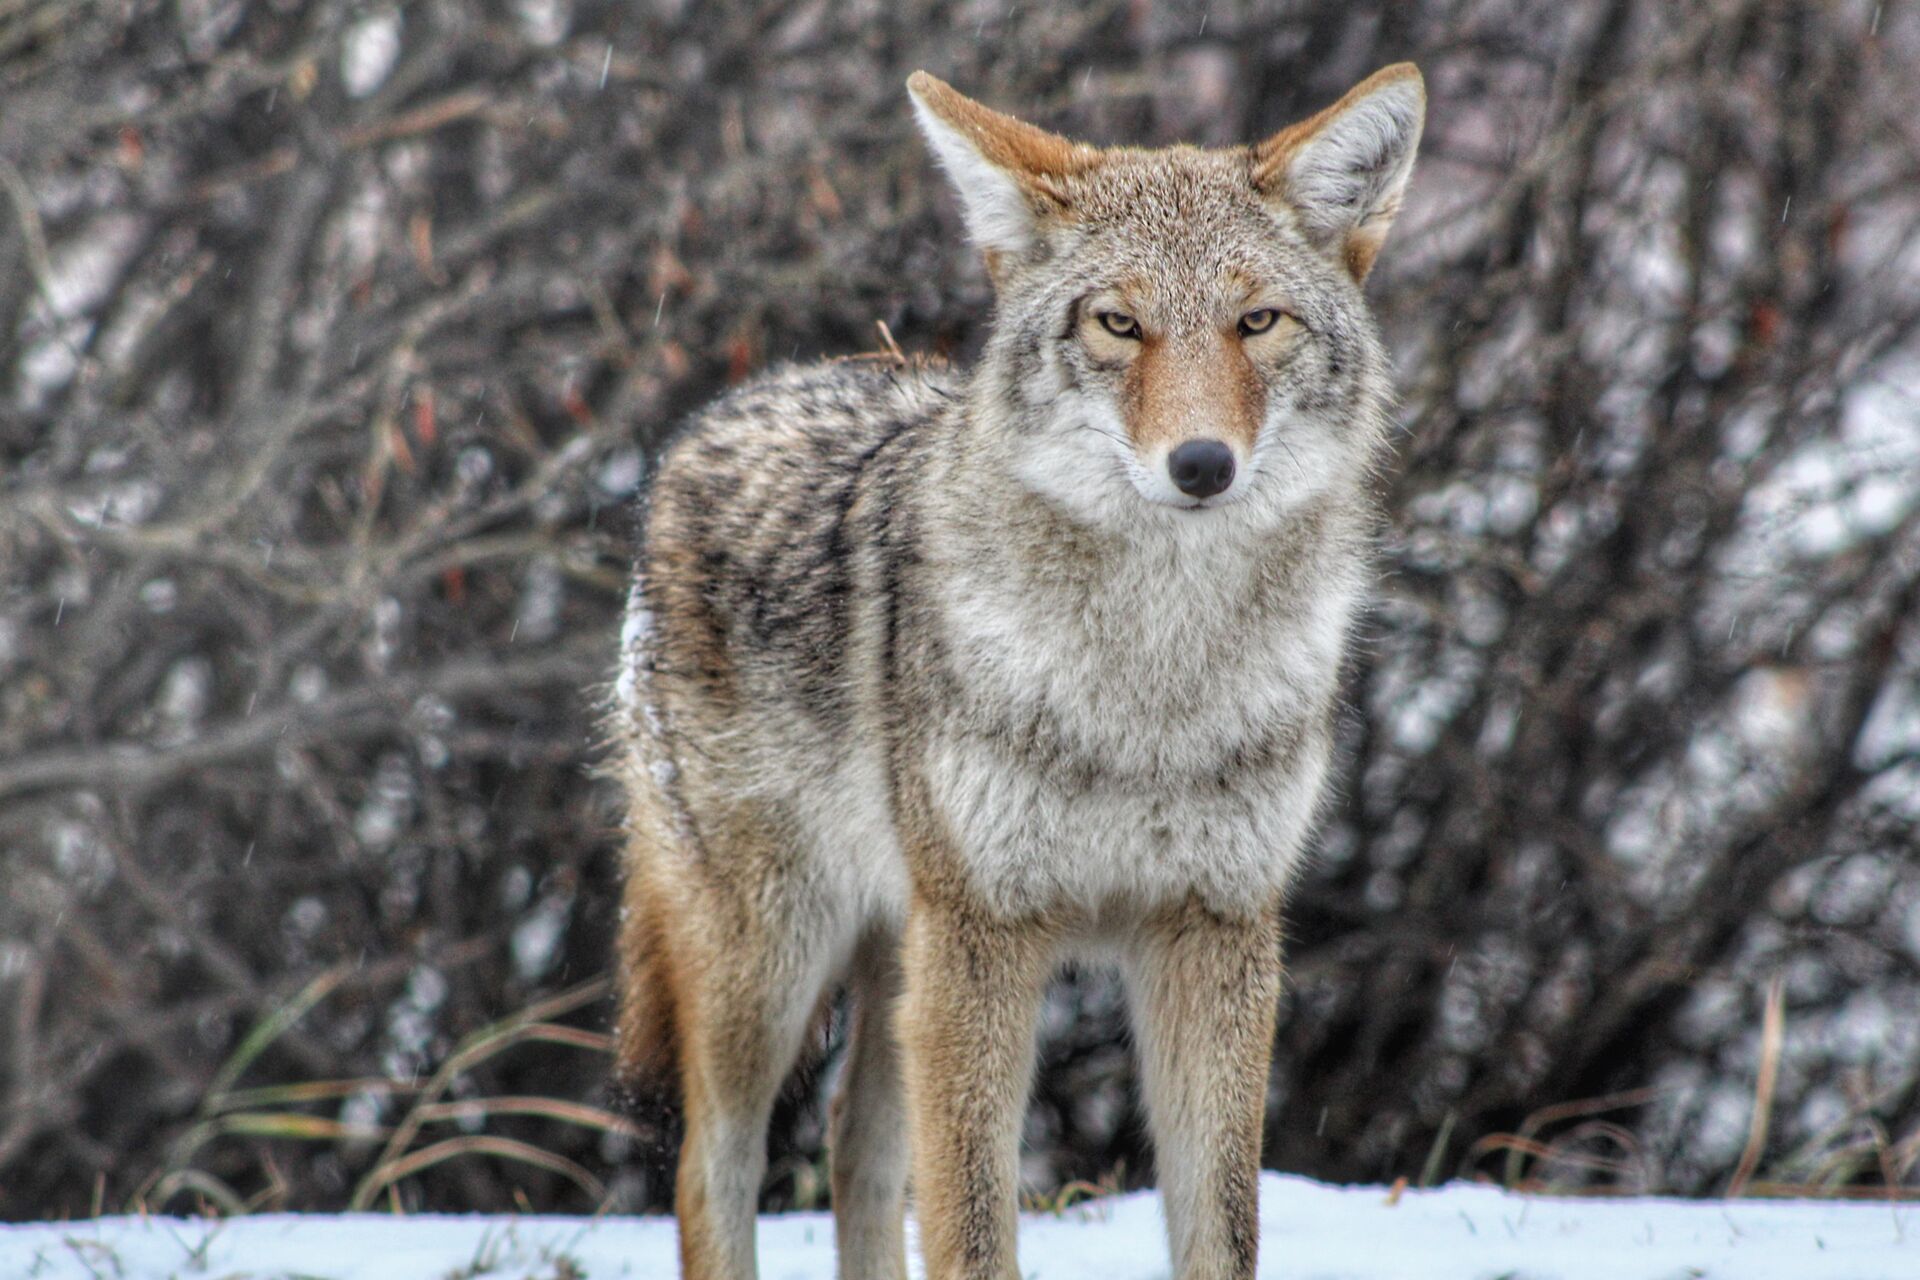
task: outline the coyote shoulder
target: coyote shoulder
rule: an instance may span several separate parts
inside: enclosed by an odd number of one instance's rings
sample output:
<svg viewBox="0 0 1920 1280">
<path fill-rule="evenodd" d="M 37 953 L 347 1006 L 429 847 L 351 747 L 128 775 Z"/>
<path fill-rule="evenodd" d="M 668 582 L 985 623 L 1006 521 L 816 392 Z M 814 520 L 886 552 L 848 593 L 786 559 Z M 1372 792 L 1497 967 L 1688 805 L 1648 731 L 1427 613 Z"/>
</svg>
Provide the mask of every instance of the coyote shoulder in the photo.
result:
<svg viewBox="0 0 1920 1280">
<path fill-rule="evenodd" d="M 1128 987 L 1177 1275 L 1251 1276 L 1257 1249 L 1256 1181 L 1280 961 L 1279 910 L 1323 796 L 1343 650 L 1368 584 L 1374 471 L 1388 427 L 1389 363 L 1360 289 L 1400 204 L 1425 115 L 1420 74 L 1405 63 L 1376 73 L 1327 110 L 1248 148 L 1095 149 L 986 109 L 922 72 L 909 81 L 914 114 L 953 183 L 997 294 L 988 341 L 970 373 L 853 360 L 769 373 L 699 413 L 656 468 L 623 638 L 613 717 L 629 819 L 617 1067 L 630 1082 L 677 1089 L 687 1118 L 676 1192 L 685 1275 L 750 1277 L 769 1111 L 823 1000 L 849 989 L 854 1029 L 832 1123 L 832 1189 L 843 1277 L 904 1277 L 903 1206 L 910 1167 L 929 1276 L 1013 1276 L 1018 1141 L 1043 985 L 1066 957 L 1117 961 Z"/>
</svg>

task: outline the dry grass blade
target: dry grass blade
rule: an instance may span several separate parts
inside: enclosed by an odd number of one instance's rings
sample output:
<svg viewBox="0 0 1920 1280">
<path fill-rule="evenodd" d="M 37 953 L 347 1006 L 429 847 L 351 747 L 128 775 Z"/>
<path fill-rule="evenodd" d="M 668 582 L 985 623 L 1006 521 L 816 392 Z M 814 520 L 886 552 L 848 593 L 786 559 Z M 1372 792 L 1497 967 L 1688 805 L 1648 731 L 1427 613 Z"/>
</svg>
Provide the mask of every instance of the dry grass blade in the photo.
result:
<svg viewBox="0 0 1920 1280">
<path fill-rule="evenodd" d="M 518 1141 L 484 1134 L 449 1140 L 409 1154 L 409 1150 L 424 1125 L 506 1115 L 535 1117 L 629 1137 L 642 1136 L 632 1124 L 606 1109 L 545 1096 L 517 1095 L 441 1101 L 461 1074 L 515 1045 L 538 1042 L 606 1053 L 611 1043 L 606 1034 L 549 1022 L 603 997 L 610 985 L 601 977 L 538 1002 L 465 1037 L 426 1084 L 413 1084 L 372 1077 L 311 1081 L 238 1090 L 231 1086 L 273 1042 L 340 983 L 349 971 L 337 968 L 324 974 L 259 1022 L 220 1068 L 200 1107 L 200 1119 L 173 1144 L 165 1170 L 133 1198 L 135 1203 L 193 1188 L 227 1214 L 248 1211 L 240 1194 L 190 1163 L 209 1142 L 231 1136 L 304 1142 L 385 1141 L 381 1155 L 355 1191 L 352 1208 L 363 1211 L 411 1174 L 463 1153 L 490 1154 L 558 1172 L 597 1198 L 601 1183 L 577 1163 Z M 416 1100 L 399 1124 L 388 1127 L 281 1109 L 367 1096 L 412 1096 Z"/>
<path fill-rule="evenodd" d="M 1449 1109 L 1424 1162 L 1418 1185 L 1422 1188 L 1431 1187 L 1438 1176 L 1445 1152 L 1457 1120 L 1457 1113 Z"/>
<path fill-rule="evenodd" d="M 377 1141 L 390 1133 L 385 1127 L 350 1123 L 323 1117 L 291 1112 L 273 1113 L 233 1113 L 209 1118 L 195 1125 L 179 1138 L 172 1148 L 164 1178 L 187 1172 L 189 1163 L 207 1143 L 224 1136 L 240 1136 L 301 1141 Z"/>
<path fill-rule="evenodd" d="M 1535 1135 L 1548 1126 L 1564 1121 L 1642 1105 L 1655 1100 L 1669 1090 L 1653 1087 L 1644 1087 L 1586 1099 L 1578 1099 L 1541 1108 L 1529 1114 L 1515 1135 L 1492 1134 L 1475 1144 L 1474 1153 L 1497 1149 L 1507 1150 L 1508 1157 L 1503 1175 L 1503 1184 L 1511 1188 L 1519 1185 L 1525 1156 L 1551 1153 L 1552 1148 L 1533 1142 Z"/>
<path fill-rule="evenodd" d="M 1898 1180 L 1904 1181 L 1920 1158 L 1920 1128 L 1916 1130 L 1894 1145 L 1891 1155 L 1891 1166 Z"/>
<path fill-rule="evenodd" d="M 1510 1155 L 1530 1156 L 1543 1163 L 1550 1162 L 1618 1175 L 1628 1172 L 1631 1166 L 1620 1160 L 1564 1148 L 1558 1143 L 1545 1143 L 1516 1134 L 1497 1133 L 1487 1135 L 1474 1143 L 1469 1151 L 1470 1159 L 1496 1151 L 1506 1151 Z M 1515 1178 L 1505 1184 L 1509 1190 L 1529 1190 L 1532 1185 L 1523 1179 Z M 1583 1189 L 1577 1188 L 1555 1188 L 1556 1192 L 1570 1193 Z"/>
<path fill-rule="evenodd" d="M 1096 1181 L 1078 1179 L 1066 1182 L 1050 1194 L 1028 1193 L 1022 1196 L 1023 1211 L 1061 1216 L 1077 1205 L 1101 1201 L 1119 1194 L 1125 1186 L 1125 1167 L 1123 1162 L 1110 1169 Z"/>
<path fill-rule="evenodd" d="M 377 1077 L 363 1077 L 349 1079 L 316 1081 L 266 1086 L 229 1092 L 222 1101 L 222 1110 L 233 1111 L 321 1102 L 362 1095 L 377 1096 L 407 1095 L 418 1091 L 419 1085 Z"/>
<path fill-rule="evenodd" d="M 1777 975 L 1769 985 L 1763 1019 L 1759 1066 L 1756 1080 L 1754 1106 L 1747 1142 L 1726 1192 L 1729 1199 L 1741 1196 L 1752 1179 L 1764 1149 L 1770 1124 L 1784 1034 L 1784 979 Z"/>
<path fill-rule="evenodd" d="M 1875 1165 L 1879 1148 L 1878 1143 L 1871 1137 L 1846 1143 L 1830 1151 L 1814 1164 L 1804 1180 L 1805 1184 L 1820 1187 L 1838 1187 L 1851 1183 L 1861 1174 Z M 1798 1182 L 1802 1180 L 1785 1179 L 1780 1181 Z"/>
<path fill-rule="evenodd" d="M 313 1007 L 340 985 L 351 973 L 350 966 L 338 966 L 317 976 L 289 1001 L 275 1009 L 252 1028 L 216 1073 L 202 1098 L 201 1114 L 208 1115 L 224 1109 L 231 1088 L 257 1058 Z"/>
<path fill-rule="evenodd" d="M 478 1063 L 520 1043 L 533 1041 L 566 1045 L 604 1052 L 610 1046 L 607 1036 L 550 1023 L 545 1020 L 570 1013 L 603 997 L 610 989 L 610 980 L 603 976 L 539 1002 L 507 1018 L 484 1027 L 461 1042 L 424 1087 L 413 1109 L 393 1131 L 379 1161 L 355 1189 L 349 1206 L 352 1211 L 367 1211 L 382 1188 L 397 1180 L 385 1172 L 407 1158 L 404 1154 L 427 1119 L 426 1108 L 434 1106 L 460 1075 Z"/>
<path fill-rule="evenodd" d="M 238 1113 L 220 1117 L 207 1123 L 215 1136 L 234 1135 L 314 1141 L 368 1141 L 380 1139 L 389 1132 L 384 1126 L 360 1124 L 298 1113 Z"/>
<path fill-rule="evenodd" d="M 238 1216 L 247 1213 L 247 1205 L 238 1194 L 222 1180 L 204 1171 L 196 1169 L 175 1169 L 160 1178 L 136 1199 L 142 1213 L 163 1210 L 172 1199 L 183 1191 L 195 1192 L 230 1216 Z"/>
<path fill-rule="evenodd" d="M 644 1137 L 637 1127 L 619 1115 L 602 1108 L 550 1098 L 533 1096 L 500 1096 L 439 1103 L 419 1108 L 415 1115 L 423 1123 L 456 1121 L 503 1115 L 536 1116 L 633 1138 Z"/>
<path fill-rule="evenodd" d="M 582 1049 L 593 1052 L 610 1053 L 612 1048 L 612 1037 L 607 1034 L 554 1024 L 536 1024 L 522 1029 L 515 1034 L 514 1043 L 534 1041 Z"/>
<path fill-rule="evenodd" d="M 535 1166 L 563 1176 L 572 1182 L 597 1204 L 605 1197 L 605 1186 L 580 1164 L 527 1143 L 491 1135 L 477 1135 L 446 1140 L 377 1166 L 362 1185 L 366 1192 L 366 1204 L 360 1203 L 361 1191 L 356 1191 L 354 1211 L 363 1211 L 382 1190 L 406 1178 L 445 1161 L 467 1155 L 489 1155 Z"/>
</svg>

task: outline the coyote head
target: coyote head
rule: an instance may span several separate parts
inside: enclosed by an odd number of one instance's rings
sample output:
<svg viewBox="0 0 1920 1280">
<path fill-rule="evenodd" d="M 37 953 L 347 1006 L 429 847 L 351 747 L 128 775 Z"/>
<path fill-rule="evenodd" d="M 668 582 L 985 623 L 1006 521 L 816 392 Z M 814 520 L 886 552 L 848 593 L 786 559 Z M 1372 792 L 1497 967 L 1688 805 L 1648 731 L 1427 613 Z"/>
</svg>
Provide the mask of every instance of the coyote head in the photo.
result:
<svg viewBox="0 0 1920 1280">
<path fill-rule="evenodd" d="M 1422 128 L 1425 98 L 1420 72 L 1404 63 L 1377 72 L 1323 112 L 1251 146 L 1228 149 L 1101 149 L 1070 141 L 990 110 L 922 71 L 908 81 L 918 121 L 958 190 L 969 232 L 983 253 L 997 296 L 995 321 L 975 384 L 976 419 L 1004 449 L 1018 482 L 1099 523 L 1176 523 L 1199 527 L 1220 519 L 1276 521 L 1308 497 L 1361 484 L 1385 436 L 1390 389 L 1386 356 L 1360 290 L 1399 208 Z"/>
</svg>

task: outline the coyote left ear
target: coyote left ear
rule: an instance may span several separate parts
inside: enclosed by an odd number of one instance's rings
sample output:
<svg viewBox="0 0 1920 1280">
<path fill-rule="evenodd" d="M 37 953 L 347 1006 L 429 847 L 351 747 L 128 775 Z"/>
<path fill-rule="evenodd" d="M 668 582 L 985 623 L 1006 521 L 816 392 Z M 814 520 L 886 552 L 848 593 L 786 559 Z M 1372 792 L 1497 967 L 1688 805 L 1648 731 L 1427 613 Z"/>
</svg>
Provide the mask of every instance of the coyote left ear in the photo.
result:
<svg viewBox="0 0 1920 1280">
<path fill-rule="evenodd" d="M 1066 180 L 1095 166 L 1099 160 L 1099 152 L 984 107 L 924 71 L 916 71 L 907 82 L 918 123 L 960 195 L 969 233 L 985 254 L 990 273 L 998 279 L 1000 255 L 1021 255 L 1034 245 L 1045 219 L 1065 214 L 1069 208 Z"/>
<path fill-rule="evenodd" d="M 1423 127 L 1426 102 L 1423 78 L 1413 63 L 1398 63 L 1374 73 L 1325 110 L 1278 133 L 1253 148 L 1253 181 L 1264 195 L 1285 200 L 1295 211 L 1308 235 L 1323 251 L 1338 255 L 1356 281 L 1365 280 L 1399 210 Z"/>
</svg>

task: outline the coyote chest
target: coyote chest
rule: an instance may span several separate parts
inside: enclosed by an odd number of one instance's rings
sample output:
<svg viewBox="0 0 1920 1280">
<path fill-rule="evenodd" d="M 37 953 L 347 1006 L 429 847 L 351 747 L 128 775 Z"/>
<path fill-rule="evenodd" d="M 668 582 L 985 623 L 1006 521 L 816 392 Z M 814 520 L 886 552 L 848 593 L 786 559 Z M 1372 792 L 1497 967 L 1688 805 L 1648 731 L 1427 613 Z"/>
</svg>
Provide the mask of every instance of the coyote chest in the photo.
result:
<svg viewBox="0 0 1920 1280">
<path fill-rule="evenodd" d="M 1322 580 L 1303 591 L 1284 547 L 1268 558 L 1247 547 L 1196 559 L 1173 541 L 1072 565 L 1045 558 L 1016 565 L 982 559 L 952 565 L 940 608 L 952 673 L 950 701 L 929 737 L 927 778 L 974 880 L 1003 910 L 1032 910 L 1065 901 L 1093 906 L 1110 899 L 1160 901 L 1196 892 L 1221 911 L 1262 901 L 1288 877 L 1318 796 L 1329 749 L 1329 713 L 1353 596 L 1342 579 Z"/>
</svg>

